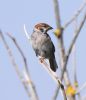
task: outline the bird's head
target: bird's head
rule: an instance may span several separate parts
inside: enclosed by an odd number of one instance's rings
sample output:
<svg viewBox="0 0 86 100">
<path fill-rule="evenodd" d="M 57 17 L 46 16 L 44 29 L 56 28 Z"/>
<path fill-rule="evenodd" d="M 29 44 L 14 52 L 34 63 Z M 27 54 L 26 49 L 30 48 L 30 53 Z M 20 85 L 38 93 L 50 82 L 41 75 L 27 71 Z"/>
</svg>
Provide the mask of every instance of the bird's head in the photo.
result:
<svg viewBox="0 0 86 100">
<path fill-rule="evenodd" d="M 44 33 L 48 33 L 46 32 L 50 30 L 53 29 L 52 27 L 45 23 L 39 23 L 35 25 L 34 30 L 37 31 Z"/>
</svg>

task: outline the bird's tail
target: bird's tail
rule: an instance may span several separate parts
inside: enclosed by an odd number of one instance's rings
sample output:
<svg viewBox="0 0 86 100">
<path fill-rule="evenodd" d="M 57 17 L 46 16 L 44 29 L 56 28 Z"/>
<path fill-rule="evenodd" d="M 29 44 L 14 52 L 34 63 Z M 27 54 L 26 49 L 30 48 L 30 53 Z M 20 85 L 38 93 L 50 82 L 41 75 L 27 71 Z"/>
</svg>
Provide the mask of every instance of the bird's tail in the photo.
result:
<svg viewBox="0 0 86 100">
<path fill-rule="evenodd" d="M 56 71 L 56 70 L 58 67 L 57 63 L 55 59 L 55 57 L 53 57 L 49 59 L 50 67 L 55 73 Z"/>
</svg>

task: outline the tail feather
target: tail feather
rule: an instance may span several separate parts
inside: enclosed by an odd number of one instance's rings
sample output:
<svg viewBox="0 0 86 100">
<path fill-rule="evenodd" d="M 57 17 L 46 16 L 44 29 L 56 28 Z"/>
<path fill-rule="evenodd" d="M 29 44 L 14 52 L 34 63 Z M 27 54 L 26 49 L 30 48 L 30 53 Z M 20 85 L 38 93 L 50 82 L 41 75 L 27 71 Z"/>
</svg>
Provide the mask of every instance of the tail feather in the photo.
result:
<svg viewBox="0 0 86 100">
<path fill-rule="evenodd" d="M 56 70 L 58 67 L 57 63 L 55 59 L 55 57 L 53 57 L 49 59 L 50 67 L 55 73 L 56 71 Z"/>
</svg>

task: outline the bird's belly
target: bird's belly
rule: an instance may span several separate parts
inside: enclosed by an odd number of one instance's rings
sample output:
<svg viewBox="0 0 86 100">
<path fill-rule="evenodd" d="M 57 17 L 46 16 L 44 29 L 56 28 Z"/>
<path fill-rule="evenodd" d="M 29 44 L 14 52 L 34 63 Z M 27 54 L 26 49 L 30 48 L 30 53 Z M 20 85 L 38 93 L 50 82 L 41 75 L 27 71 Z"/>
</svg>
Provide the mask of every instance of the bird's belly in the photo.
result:
<svg viewBox="0 0 86 100">
<path fill-rule="evenodd" d="M 39 50 L 39 54 L 40 56 L 48 59 L 50 57 L 51 53 L 51 48 L 49 47 L 50 45 L 46 43 L 41 45 L 39 44 L 40 45 L 38 49 Z"/>
<path fill-rule="evenodd" d="M 42 35 L 38 36 L 41 38 L 36 37 L 34 42 L 34 40 L 33 39 L 32 44 L 32 45 L 35 51 L 37 51 L 37 57 L 38 55 L 45 58 L 49 58 L 51 54 L 52 48 L 52 44 L 50 38 L 48 38 L 44 35 Z"/>
</svg>

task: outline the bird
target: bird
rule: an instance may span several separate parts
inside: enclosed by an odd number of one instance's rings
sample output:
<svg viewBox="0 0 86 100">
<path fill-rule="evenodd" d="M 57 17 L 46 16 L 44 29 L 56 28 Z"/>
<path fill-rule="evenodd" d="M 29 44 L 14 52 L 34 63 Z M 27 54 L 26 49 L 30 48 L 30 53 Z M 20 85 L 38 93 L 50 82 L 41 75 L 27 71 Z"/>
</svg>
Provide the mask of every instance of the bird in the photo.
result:
<svg viewBox="0 0 86 100">
<path fill-rule="evenodd" d="M 45 23 L 39 23 L 35 25 L 33 29 L 33 31 L 31 35 L 31 43 L 37 57 L 40 57 L 44 59 L 48 59 L 49 60 L 49 64 L 52 71 L 56 72 L 56 70 L 58 67 L 55 56 L 55 48 L 53 43 L 48 33 L 47 32 L 52 29 L 53 29 L 51 26 Z"/>
</svg>

